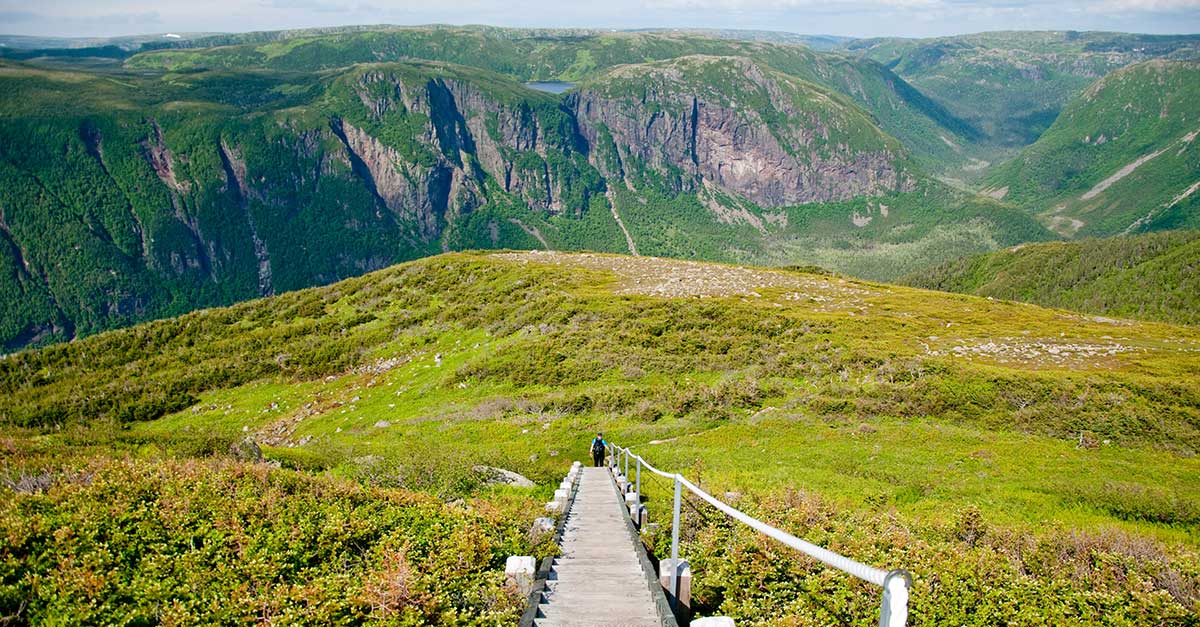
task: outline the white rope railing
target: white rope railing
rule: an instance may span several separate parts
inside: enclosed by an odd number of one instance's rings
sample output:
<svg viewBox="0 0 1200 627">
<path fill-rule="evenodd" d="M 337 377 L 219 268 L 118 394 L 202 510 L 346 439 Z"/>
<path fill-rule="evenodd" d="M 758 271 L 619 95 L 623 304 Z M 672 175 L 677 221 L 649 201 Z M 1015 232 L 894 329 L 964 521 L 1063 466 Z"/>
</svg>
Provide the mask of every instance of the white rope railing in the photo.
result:
<svg viewBox="0 0 1200 627">
<path fill-rule="evenodd" d="M 883 588 L 879 627 L 904 627 L 907 622 L 909 590 L 911 579 L 905 570 L 887 571 L 864 564 L 808 542 L 750 516 L 710 495 L 681 475 L 664 472 L 654 467 L 629 449 L 609 444 L 614 464 L 619 468 L 623 459 L 625 477 L 629 476 L 629 464 L 632 457 L 636 465 L 636 492 L 640 500 L 640 478 L 642 466 L 656 475 L 674 481 L 674 491 L 671 562 L 674 566 L 672 570 L 671 587 L 677 594 L 678 552 L 678 543 L 680 520 L 681 487 L 685 487 L 694 494 L 730 517 L 781 543 L 832 567 Z"/>
</svg>

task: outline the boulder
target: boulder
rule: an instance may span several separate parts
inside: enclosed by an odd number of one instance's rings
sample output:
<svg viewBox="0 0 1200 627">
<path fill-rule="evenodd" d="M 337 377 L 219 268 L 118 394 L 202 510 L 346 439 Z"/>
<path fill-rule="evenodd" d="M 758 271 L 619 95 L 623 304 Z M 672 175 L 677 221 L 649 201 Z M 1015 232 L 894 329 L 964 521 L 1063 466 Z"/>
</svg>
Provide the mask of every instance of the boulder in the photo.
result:
<svg viewBox="0 0 1200 627">
<path fill-rule="evenodd" d="M 230 454 L 236 459 L 240 461 L 251 462 L 263 462 L 263 457 L 262 452 L 260 447 L 252 437 L 246 436 L 230 445 Z"/>
<path fill-rule="evenodd" d="M 535 485 L 532 481 L 520 474 L 500 468 L 479 465 L 472 467 L 474 471 L 484 476 L 486 485 L 511 485 L 517 487 L 532 487 Z"/>
</svg>

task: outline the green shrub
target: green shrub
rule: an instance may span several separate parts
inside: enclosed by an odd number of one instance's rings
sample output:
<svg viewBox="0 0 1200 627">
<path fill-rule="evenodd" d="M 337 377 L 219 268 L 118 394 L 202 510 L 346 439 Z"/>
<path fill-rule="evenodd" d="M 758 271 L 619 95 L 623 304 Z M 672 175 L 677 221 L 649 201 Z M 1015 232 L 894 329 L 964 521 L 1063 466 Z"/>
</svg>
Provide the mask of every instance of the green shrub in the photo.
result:
<svg viewBox="0 0 1200 627">
<path fill-rule="evenodd" d="M 230 624 L 258 620 L 298 624 L 420 624 L 495 625 L 516 623 L 524 603 L 504 589 L 503 566 L 506 555 L 528 553 L 524 533 L 529 502 L 499 501 L 477 507 L 454 507 L 414 493 L 366 488 L 344 481 L 312 478 L 292 471 L 225 462 L 91 460 L 43 493 L 18 494 L 0 486 L 0 536 L 0 612 L 10 624 Z"/>
</svg>

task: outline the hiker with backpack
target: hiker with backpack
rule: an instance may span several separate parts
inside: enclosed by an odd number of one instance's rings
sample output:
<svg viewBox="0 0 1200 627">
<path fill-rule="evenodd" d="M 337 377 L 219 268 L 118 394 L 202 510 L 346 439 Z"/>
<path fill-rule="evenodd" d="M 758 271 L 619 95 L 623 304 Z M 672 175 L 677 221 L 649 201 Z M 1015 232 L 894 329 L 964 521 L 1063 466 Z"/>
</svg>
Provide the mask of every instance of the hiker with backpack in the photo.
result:
<svg viewBox="0 0 1200 627">
<path fill-rule="evenodd" d="M 607 444 L 604 439 L 601 433 L 598 432 L 596 436 L 591 443 L 591 453 L 593 458 L 594 466 L 599 467 L 603 464 L 605 452 Z"/>
</svg>

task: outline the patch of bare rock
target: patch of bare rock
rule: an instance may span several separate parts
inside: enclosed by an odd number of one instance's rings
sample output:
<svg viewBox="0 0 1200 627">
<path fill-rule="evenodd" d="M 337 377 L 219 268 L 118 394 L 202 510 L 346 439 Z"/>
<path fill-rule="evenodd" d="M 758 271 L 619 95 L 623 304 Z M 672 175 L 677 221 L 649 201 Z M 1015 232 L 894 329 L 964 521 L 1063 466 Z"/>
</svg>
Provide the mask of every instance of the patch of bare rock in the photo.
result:
<svg viewBox="0 0 1200 627">
<path fill-rule="evenodd" d="M 617 294 L 636 294 L 671 298 L 688 297 L 720 297 L 739 296 L 761 299 L 760 289 L 788 289 L 784 296 L 787 301 L 803 301 L 828 307 L 834 306 L 860 308 L 861 298 L 878 294 L 877 290 L 835 277 L 809 276 L 791 272 L 651 257 L 633 257 L 547 251 L 496 253 L 496 257 L 520 263 L 559 264 L 612 272 L 618 279 Z"/>
<path fill-rule="evenodd" d="M 1024 366 L 1101 366 L 1109 363 L 1120 355 L 1142 349 L 1113 341 L 1099 342 L 1071 342 L 1042 339 L 1007 337 L 988 341 L 970 341 L 962 340 L 943 347 L 933 348 L 923 342 L 927 354 L 934 356 L 946 356 L 968 360 L 982 358 L 1004 364 Z"/>
<path fill-rule="evenodd" d="M 473 471 L 484 476 L 485 482 L 490 485 L 509 485 L 517 487 L 533 487 L 535 484 L 529 479 L 518 473 L 501 468 L 488 466 L 478 465 L 473 467 Z"/>
</svg>

